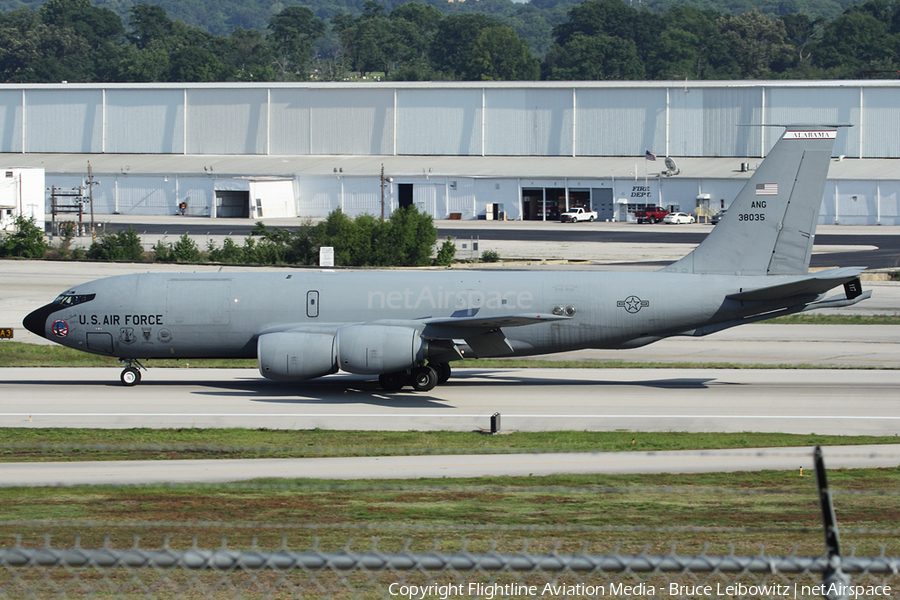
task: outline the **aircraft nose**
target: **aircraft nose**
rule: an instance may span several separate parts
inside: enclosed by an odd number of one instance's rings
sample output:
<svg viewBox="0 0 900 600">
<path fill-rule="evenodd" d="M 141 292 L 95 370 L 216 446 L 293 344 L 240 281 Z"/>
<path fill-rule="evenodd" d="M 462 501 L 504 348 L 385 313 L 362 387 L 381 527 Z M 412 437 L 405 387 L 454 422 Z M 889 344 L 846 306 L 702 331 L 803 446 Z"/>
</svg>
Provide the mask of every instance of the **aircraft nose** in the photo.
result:
<svg viewBox="0 0 900 600">
<path fill-rule="evenodd" d="M 46 305 L 28 314 L 23 320 L 23 324 L 26 329 L 38 336 L 46 338 L 46 322 L 48 317 L 55 309 L 54 305 Z"/>
</svg>

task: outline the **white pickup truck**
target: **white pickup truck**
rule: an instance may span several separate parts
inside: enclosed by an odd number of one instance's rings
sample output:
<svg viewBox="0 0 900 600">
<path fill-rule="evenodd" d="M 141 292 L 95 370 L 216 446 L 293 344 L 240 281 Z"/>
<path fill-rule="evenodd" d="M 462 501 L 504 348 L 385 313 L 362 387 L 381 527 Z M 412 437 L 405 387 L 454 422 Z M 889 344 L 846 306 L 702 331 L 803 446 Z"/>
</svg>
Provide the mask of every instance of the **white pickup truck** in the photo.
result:
<svg viewBox="0 0 900 600">
<path fill-rule="evenodd" d="M 563 222 L 594 221 L 598 216 L 596 212 L 592 211 L 588 211 L 583 208 L 574 208 L 560 214 L 560 221 Z"/>
</svg>

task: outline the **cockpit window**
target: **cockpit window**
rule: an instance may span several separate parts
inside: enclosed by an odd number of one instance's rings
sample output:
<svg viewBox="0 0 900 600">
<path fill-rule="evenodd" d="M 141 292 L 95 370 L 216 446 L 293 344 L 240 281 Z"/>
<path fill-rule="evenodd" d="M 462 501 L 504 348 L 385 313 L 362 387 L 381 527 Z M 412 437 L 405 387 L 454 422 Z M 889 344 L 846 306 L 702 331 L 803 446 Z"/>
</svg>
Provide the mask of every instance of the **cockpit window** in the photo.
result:
<svg viewBox="0 0 900 600">
<path fill-rule="evenodd" d="M 65 293 L 57 297 L 53 304 L 59 304 L 65 306 L 73 306 L 93 300 L 96 296 L 96 294 L 81 294 Z"/>
</svg>

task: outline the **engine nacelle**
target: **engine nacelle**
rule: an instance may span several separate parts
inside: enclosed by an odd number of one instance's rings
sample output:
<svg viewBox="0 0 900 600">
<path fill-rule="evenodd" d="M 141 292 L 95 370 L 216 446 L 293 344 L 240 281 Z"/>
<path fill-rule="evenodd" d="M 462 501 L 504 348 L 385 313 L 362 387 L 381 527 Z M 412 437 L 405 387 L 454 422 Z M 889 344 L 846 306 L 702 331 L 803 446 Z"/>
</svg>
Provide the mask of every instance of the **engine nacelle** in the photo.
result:
<svg viewBox="0 0 900 600">
<path fill-rule="evenodd" d="M 345 371 L 358 374 L 380 374 L 394 372 L 412 368 L 424 358 L 425 344 L 423 340 L 415 329 L 399 326 L 369 325 L 351 325 L 339 329 L 337 335 L 337 350 L 339 367 Z"/>
<path fill-rule="evenodd" d="M 298 381 L 318 377 L 338 371 L 335 337 L 329 334 L 282 332 L 275 332 L 262 335 L 258 338 L 258 361 L 260 374 L 269 379 L 284 381 Z"/>
</svg>

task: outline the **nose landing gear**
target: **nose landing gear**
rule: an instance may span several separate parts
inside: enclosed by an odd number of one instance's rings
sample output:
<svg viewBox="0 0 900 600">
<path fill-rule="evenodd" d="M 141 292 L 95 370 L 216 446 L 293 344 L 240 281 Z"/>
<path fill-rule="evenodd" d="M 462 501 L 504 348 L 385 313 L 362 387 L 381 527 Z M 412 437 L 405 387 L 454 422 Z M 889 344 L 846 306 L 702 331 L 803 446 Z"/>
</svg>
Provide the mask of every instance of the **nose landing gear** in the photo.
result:
<svg viewBox="0 0 900 600">
<path fill-rule="evenodd" d="M 128 387 L 137 385 L 141 380 L 141 376 L 140 369 L 147 370 L 137 359 L 119 359 L 119 362 L 125 364 L 126 368 L 121 372 L 120 377 L 122 384 Z M 132 365 L 138 365 L 136 367 Z"/>
</svg>

